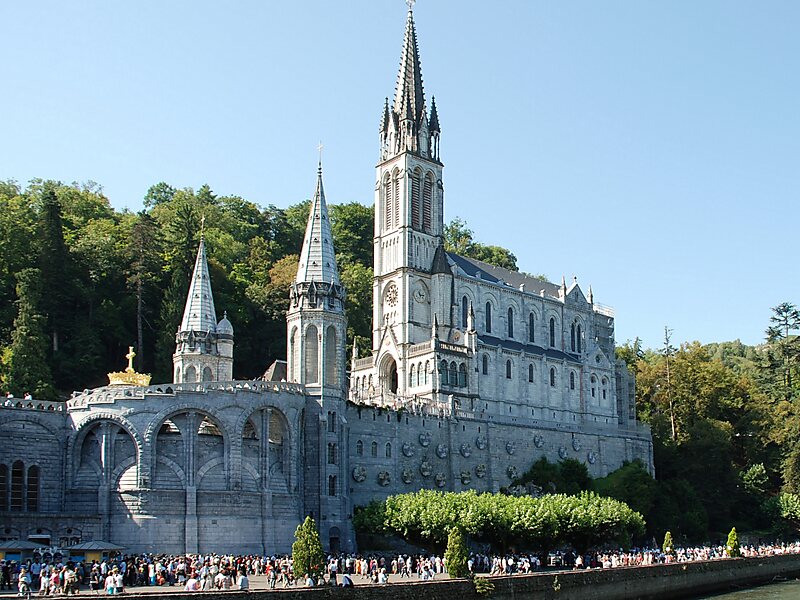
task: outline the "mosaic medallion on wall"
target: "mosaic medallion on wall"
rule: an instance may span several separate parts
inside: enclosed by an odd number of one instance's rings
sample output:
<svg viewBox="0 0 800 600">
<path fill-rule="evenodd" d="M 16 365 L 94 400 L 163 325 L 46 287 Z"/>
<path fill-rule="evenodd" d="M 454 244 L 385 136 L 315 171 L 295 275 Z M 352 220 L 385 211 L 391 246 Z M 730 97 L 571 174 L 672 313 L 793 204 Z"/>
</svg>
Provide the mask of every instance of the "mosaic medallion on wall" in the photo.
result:
<svg viewBox="0 0 800 600">
<path fill-rule="evenodd" d="M 506 450 L 509 455 L 511 455 L 515 454 L 516 450 L 516 446 L 514 442 L 509 441 L 506 445 Z"/>
<path fill-rule="evenodd" d="M 387 471 L 380 471 L 377 477 L 377 480 L 380 485 L 384 487 L 389 485 L 391 482 L 391 474 Z"/>
<path fill-rule="evenodd" d="M 518 474 L 517 468 L 512 465 L 507 468 L 507 474 L 510 479 L 516 479 Z"/>
<path fill-rule="evenodd" d="M 538 434 L 534 436 L 533 441 L 534 444 L 536 448 L 540 448 L 543 446 L 544 442 L 543 436 Z"/>
<path fill-rule="evenodd" d="M 558 454 L 561 459 L 565 459 L 566 458 L 568 454 L 568 450 L 565 446 L 561 446 L 560 448 L 559 446 Z"/>
<path fill-rule="evenodd" d="M 436 454 L 439 458 L 443 459 L 447 457 L 448 453 L 448 447 L 444 444 L 438 444 L 436 448 Z"/>
<path fill-rule="evenodd" d="M 404 468 L 401 474 L 401 478 L 404 483 L 409 484 L 413 482 L 413 471 L 409 468 Z"/>
<path fill-rule="evenodd" d="M 482 450 L 486 449 L 487 445 L 487 439 L 485 435 L 480 435 L 476 437 L 475 443 L 476 447 L 480 450 Z"/>
<path fill-rule="evenodd" d="M 572 445 L 573 449 L 577 452 L 581 450 L 581 444 L 578 438 L 573 438 L 572 441 Z"/>
<path fill-rule="evenodd" d="M 362 466 L 353 467 L 352 476 L 355 481 L 359 483 L 365 481 L 367 473 L 366 468 Z"/>
<path fill-rule="evenodd" d="M 486 469 L 487 471 L 486 465 L 481 463 L 475 467 L 475 473 L 476 477 L 480 478 L 484 478 L 486 474 Z"/>
<path fill-rule="evenodd" d="M 462 443 L 460 447 L 460 452 L 463 457 L 468 458 L 471 454 L 471 449 L 469 444 L 467 443 Z"/>
<path fill-rule="evenodd" d="M 444 474 L 440 472 L 441 473 L 437 473 L 434 479 L 437 487 L 444 487 L 444 486 L 446 482 L 446 478 Z"/>
<path fill-rule="evenodd" d="M 469 485 L 471 481 L 471 475 L 470 471 L 462 471 L 460 474 L 461 483 L 464 485 Z"/>
<path fill-rule="evenodd" d="M 591 464 L 595 464 L 597 457 L 596 453 L 593 451 L 589 451 L 587 454 L 587 461 Z"/>
<path fill-rule="evenodd" d="M 402 446 L 402 452 L 405 457 L 410 457 L 414 456 L 415 453 L 414 448 L 411 443 L 407 442 L 405 442 Z"/>
<path fill-rule="evenodd" d="M 420 465 L 419 469 L 420 473 L 423 477 L 429 477 L 432 472 L 432 467 L 430 463 L 425 459 Z"/>
<path fill-rule="evenodd" d="M 424 432 L 419 435 L 419 443 L 424 447 L 426 447 L 430 445 L 431 441 L 431 436 L 429 432 Z"/>
</svg>

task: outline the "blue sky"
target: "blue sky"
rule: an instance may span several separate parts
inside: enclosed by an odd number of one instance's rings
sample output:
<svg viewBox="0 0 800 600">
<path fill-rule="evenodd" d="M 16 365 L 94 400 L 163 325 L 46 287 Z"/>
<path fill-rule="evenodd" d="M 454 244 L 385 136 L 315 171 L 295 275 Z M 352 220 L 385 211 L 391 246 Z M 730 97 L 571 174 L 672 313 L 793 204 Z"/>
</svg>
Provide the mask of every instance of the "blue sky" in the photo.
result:
<svg viewBox="0 0 800 600">
<path fill-rule="evenodd" d="M 593 286 L 596 301 L 615 307 L 617 341 L 641 337 L 649 347 L 661 344 L 664 324 L 674 329 L 674 340 L 760 342 L 772 307 L 782 301 L 800 302 L 797 236 L 800 194 L 800 35 L 800 3 L 789 1 L 748 2 L 731 0 L 495 2 L 420 0 L 414 7 L 427 101 L 435 94 L 442 127 L 446 219 L 465 218 L 479 241 L 510 247 L 523 270 Z M 219 194 L 239 195 L 262 205 L 288 206 L 312 195 L 319 140 L 323 140 L 326 192 L 330 202 L 372 202 L 382 100 L 394 91 L 406 11 L 402 0 L 296 1 L 0 2 L 3 89 L 0 93 L 0 178 L 25 182 L 33 177 L 100 182 L 115 208 L 138 210 L 148 186 L 163 180 L 177 187 L 208 185 Z"/>
</svg>

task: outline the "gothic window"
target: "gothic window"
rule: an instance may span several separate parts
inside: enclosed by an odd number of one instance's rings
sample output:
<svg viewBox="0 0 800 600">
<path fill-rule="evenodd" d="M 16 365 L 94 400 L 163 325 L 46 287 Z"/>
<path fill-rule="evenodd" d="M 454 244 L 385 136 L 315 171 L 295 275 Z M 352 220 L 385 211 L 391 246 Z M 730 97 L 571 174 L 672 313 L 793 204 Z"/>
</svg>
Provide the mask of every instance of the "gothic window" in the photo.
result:
<svg viewBox="0 0 800 600">
<path fill-rule="evenodd" d="M 8 511 L 8 491 L 9 478 L 8 467 L 4 464 L 0 464 L 0 512 Z"/>
<path fill-rule="evenodd" d="M 461 303 L 461 314 L 462 328 L 466 328 L 468 323 L 468 309 L 469 311 L 468 302 L 468 298 L 463 295 Z"/>
<path fill-rule="evenodd" d="M 607 397 L 607 390 L 608 380 L 604 377 L 602 380 L 602 398 L 604 401 Z"/>
<path fill-rule="evenodd" d="M 327 463 L 333 465 L 337 464 L 337 445 L 334 443 L 329 443 L 327 449 L 328 447 L 327 458 Z"/>
<path fill-rule="evenodd" d="M 570 372 L 570 389 L 573 390 L 575 389 L 575 374 L 574 372 Z"/>
<path fill-rule="evenodd" d="M 10 511 L 21 512 L 23 509 L 24 481 L 24 466 L 22 461 L 17 461 L 12 464 L 11 475 L 11 483 L 10 506 Z"/>
<path fill-rule="evenodd" d="M 291 380 L 294 381 L 299 381 L 299 359 L 298 328 L 294 327 L 291 332 L 289 353 L 290 361 L 289 365 Z"/>
<path fill-rule="evenodd" d="M 459 366 L 459 378 L 458 385 L 461 387 L 467 387 L 467 375 L 466 366 L 463 362 Z"/>
<path fill-rule="evenodd" d="M 422 224 L 421 211 L 421 193 L 422 175 L 421 171 L 418 169 L 411 174 L 411 226 L 415 229 L 421 229 Z"/>
<path fill-rule="evenodd" d="M 448 365 L 446 361 L 442 360 L 440 364 L 440 369 L 439 367 L 440 375 L 440 385 L 448 385 Z"/>
<path fill-rule="evenodd" d="M 427 385 L 428 383 L 428 374 L 430 370 L 430 361 L 426 361 L 425 364 L 423 380 L 423 385 Z"/>
<path fill-rule="evenodd" d="M 393 223 L 395 227 L 399 227 L 400 223 L 400 177 L 399 172 L 396 168 L 393 174 L 393 189 L 392 193 L 393 205 Z"/>
<path fill-rule="evenodd" d="M 337 416 L 336 412 L 328 412 L 328 432 L 332 433 L 336 433 L 336 422 Z"/>
<path fill-rule="evenodd" d="M 454 361 L 450 363 L 449 370 L 449 384 L 454 387 L 458 385 L 458 372 L 456 363 Z"/>
<path fill-rule="evenodd" d="M 534 366 L 533 364 L 529 364 L 528 373 L 528 381 L 530 382 L 534 382 Z"/>
<path fill-rule="evenodd" d="M 328 478 L 328 496 L 336 496 L 337 490 L 337 479 L 336 475 L 330 475 Z"/>
<path fill-rule="evenodd" d="M 512 364 L 511 360 L 507 360 L 506 365 L 506 376 L 507 380 L 512 378 Z"/>
<path fill-rule="evenodd" d="M 409 374 L 409 386 L 412 387 L 416 385 L 416 368 L 414 364 L 411 364 Z"/>
<path fill-rule="evenodd" d="M 580 353 L 582 352 L 582 331 L 581 326 L 579 323 L 577 326 L 577 352 Z"/>
<path fill-rule="evenodd" d="M 357 456 L 363 456 L 364 447 L 363 446 L 363 442 L 359 439 L 356 443 L 356 452 Z"/>
<path fill-rule="evenodd" d="M 392 458 L 392 447 L 391 443 L 387 442 L 385 446 L 385 457 L 388 458 Z"/>
<path fill-rule="evenodd" d="M 576 350 L 576 324 L 572 322 L 570 329 L 570 350 L 573 352 L 577 351 Z"/>
<path fill-rule="evenodd" d="M 194 366 L 188 366 L 185 372 L 184 382 L 191 383 L 196 382 L 196 371 Z"/>
<path fill-rule="evenodd" d="M 212 371 L 210 367 L 206 367 L 203 369 L 202 380 L 203 381 L 213 381 L 213 376 Z"/>
<path fill-rule="evenodd" d="M 492 306 L 490 302 L 487 302 L 485 309 L 485 329 L 486 333 L 492 333 Z"/>
<path fill-rule="evenodd" d="M 423 382 L 422 380 L 423 366 L 421 362 L 417 364 L 416 385 L 420 386 Z"/>
<path fill-rule="evenodd" d="M 550 381 L 550 385 L 551 387 L 555 387 L 556 383 L 555 382 L 556 378 L 556 374 L 555 370 L 556 369 L 551 367 L 549 375 Z"/>
<path fill-rule="evenodd" d="M 592 398 L 596 398 L 596 388 L 597 380 L 596 376 L 592 375 L 590 380 L 591 384 L 590 388 L 591 390 L 591 394 Z"/>
<path fill-rule="evenodd" d="M 332 386 L 338 386 L 338 373 L 336 356 L 337 354 L 337 334 L 334 326 L 330 325 L 327 329 L 325 344 L 325 372 L 325 385 Z"/>
<path fill-rule="evenodd" d="M 393 212 L 392 203 L 392 188 L 390 176 L 387 172 L 384 177 L 383 184 L 384 206 L 384 223 L 386 231 L 392 227 L 392 216 Z"/>
<path fill-rule="evenodd" d="M 555 319 L 551 317 L 549 323 L 549 327 L 550 347 L 555 347 Z"/>
<path fill-rule="evenodd" d="M 375 459 L 378 455 L 378 447 L 377 442 L 373 441 L 371 445 L 371 456 Z"/>
<path fill-rule="evenodd" d="M 484 375 L 488 375 L 489 365 L 489 359 L 488 355 L 484 354 L 482 358 L 482 374 Z"/>
<path fill-rule="evenodd" d="M 432 226 L 433 186 L 434 184 L 432 175 L 428 173 L 424 181 L 423 192 L 422 215 L 422 229 L 427 233 L 432 233 Z"/>
<path fill-rule="evenodd" d="M 529 313 L 529 328 L 528 332 L 529 334 L 528 339 L 531 343 L 535 342 L 535 318 L 534 313 Z"/>
<path fill-rule="evenodd" d="M 507 318 L 508 324 L 507 322 L 508 337 L 513 339 L 514 335 L 514 327 L 513 320 L 514 316 L 513 309 L 509 306 L 507 313 Z"/>
<path fill-rule="evenodd" d="M 315 325 L 310 325 L 306 331 L 305 340 L 305 368 L 306 374 L 305 379 L 305 383 L 319 383 L 318 362 L 318 331 Z"/>
</svg>

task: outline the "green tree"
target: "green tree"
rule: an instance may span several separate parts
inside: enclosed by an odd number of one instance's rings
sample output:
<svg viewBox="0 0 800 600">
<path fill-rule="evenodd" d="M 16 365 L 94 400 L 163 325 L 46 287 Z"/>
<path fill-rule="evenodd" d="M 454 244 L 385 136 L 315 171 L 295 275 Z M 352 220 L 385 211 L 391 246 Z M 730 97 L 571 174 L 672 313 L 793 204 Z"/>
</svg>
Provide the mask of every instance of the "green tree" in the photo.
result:
<svg viewBox="0 0 800 600">
<path fill-rule="evenodd" d="M 303 577 L 308 573 L 316 580 L 324 574 L 325 568 L 325 558 L 315 522 L 311 517 L 306 517 L 305 521 L 296 528 L 295 535 L 295 540 L 292 546 L 293 569 L 296 577 Z"/>
<path fill-rule="evenodd" d="M 445 249 L 460 255 L 478 260 L 513 271 L 518 271 L 517 260 L 514 254 L 509 250 L 500 246 L 484 245 L 474 240 L 474 232 L 469 228 L 464 220 L 457 217 L 444 226 Z"/>
<path fill-rule="evenodd" d="M 674 555 L 675 551 L 675 547 L 672 536 L 671 531 L 666 531 L 662 545 L 662 552 L 667 555 Z"/>
<path fill-rule="evenodd" d="M 17 317 L 14 322 L 11 344 L 2 351 L 2 378 L 4 388 L 21 397 L 23 393 L 29 392 L 38 399 L 55 400 L 55 391 L 47 358 L 48 338 L 44 328 L 45 320 L 39 309 L 42 295 L 41 275 L 38 269 L 24 269 L 18 274 L 17 297 Z"/>
<path fill-rule="evenodd" d="M 797 335 L 792 333 L 800 328 L 800 309 L 787 301 L 772 308 L 773 313 L 770 319 L 771 324 L 766 331 L 767 341 L 775 348 L 778 359 L 782 363 L 784 397 L 788 401 L 794 393 L 793 376 L 800 360 L 800 339 Z"/>
<path fill-rule="evenodd" d="M 595 479 L 592 483 L 592 489 L 600 495 L 612 497 L 625 503 L 633 509 L 644 515 L 649 523 L 658 488 L 658 484 L 648 471 L 642 462 L 637 460 L 632 462 L 624 462 L 621 467 L 603 478 Z"/>
<path fill-rule="evenodd" d="M 457 527 L 453 527 L 450 531 L 448 538 L 447 548 L 444 557 L 445 564 L 448 574 L 451 578 L 463 578 L 469 576 L 468 559 L 469 555 L 463 532 Z"/>
</svg>

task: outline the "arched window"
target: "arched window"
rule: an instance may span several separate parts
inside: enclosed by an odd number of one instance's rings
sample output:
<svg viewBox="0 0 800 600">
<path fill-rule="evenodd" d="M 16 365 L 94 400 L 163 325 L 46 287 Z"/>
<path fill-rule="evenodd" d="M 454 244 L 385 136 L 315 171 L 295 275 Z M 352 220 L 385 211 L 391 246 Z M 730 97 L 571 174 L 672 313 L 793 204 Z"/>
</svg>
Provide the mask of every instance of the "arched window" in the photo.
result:
<svg viewBox="0 0 800 600">
<path fill-rule="evenodd" d="M 319 343 L 317 326 L 311 325 L 306 329 L 304 353 L 305 351 L 305 383 L 319 383 L 318 360 L 318 347 Z"/>
<path fill-rule="evenodd" d="M 467 375 L 466 366 L 464 362 L 459 365 L 459 379 L 458 383 L 459 387 L 467 387 Z"/>
<path fill-rule="evenodd" d="M 573 390 L 575 389 L 575 374 L 574 372 L 570 372 L 570 389 Z"/>
<path fill-rule="evenodd" d="M 416 385 L 420 386 L 423 382 L 422 380 L 423 374 L 423 366 L 421 362 L 417 364 Z"/>
<path fill-rule="evenodd" d="M 416 368 L 414 364 L 411 364 L 410 368 L 409 377 L 409 386 L 411 387 L 415 386 L 417 382 L 416 379 Z"/>
<path fill-rule="evenodd" d="M 423 191 L 422 216 L 422 229 L 427 233 L 431 233 L 433 219 L 432 215 L 433 197 L 433 191 L 434 183 L 432 174 L 428 173 L 424 180 Z"/>
<path fill-rule="evenodd" d="M 422 176 L 421 170 L 417 169 L 412 173 L 410 178 L 411 188 L 411 227 L 418 230 L 422 228 L 421 207 L 421 198 Z"/>
<path fill-rule="evenodd" d="M 184 382 L 191 383 L 196 382 L 197 378 L 195 366 L 188 366 L 185 372 Z"/>
<path fill-rule="evenodd" d="M 337 355 L 337 334 L 334 326 L 332 325 L 327 328 L 325 343 L 324 356 L 325 363 L 324 368 L 325 386 L 338 386 L 339 382 L 338 380 Z"/>
<path fill-rule="evenodd" d="M 440 363 L 440 369 L 439 367 L 440 375 L 440 385 L 448 385 L 448 366 L 447 361 L 443 360 Z"/>
<path fill-rule="evenodd" d="M 570 328 L 570 350 L 575 353 L 576 350 L 576 325 L 573 321 Z"/>
<path fill-rule="evenodd" d="M 490 302 L 487 302 L 485 308 L 485 329 L 486 333 L 492 333 L 492 306 Z"/>
<path fill-rule="evenodd" d="M 386 173 L 384 177 L 383 184 L 384 206 L 384 225 L 386 230 L 391 229 L 392 223 L 393 208 L 392 197 L 392 187 L 389 173 Z"/>
<path fill-rule="evenodd" d="M 391 443 L 387 442 L 385 446 L 385 457 L 387 458 L 391 458 L 392 456 L 392 448 Z"/>
<path fill-rule="evenodd" d="M 373 441 L 371 445 L 371 456 L 373 457 L 377 457 L 378 455 L 378 447 L 377 442 Z"/>
<path fill-rule="evenodd" d="M 38 512 L 39 504 L 39 491 L 40 471 L 39 467 L 34 465 L 28 468 L 27 485 L 27 491 L 26 506 L 27 512 Z"/>
<path fill-rule="evenodd" d="M 454 387 L 458 385 L 458 374 L 457 365 L 454 361 L 450 363 L 449 370 L 449 384 Z"/>
<path fill-rule="evenodd" d="M 535 318 L 534 313 L 529 313 L 529 334 L 528 338 L 531 343 L 535 342 Z"/>
<path fill-rule="evenodd" d="M 597 380 L 596 376 L 592 375 L 590 379 L 591 398 L 595 398 L 596 396 L 596 388 Z"/>
<path fill-rule="evenodd" d="M 580 353 L 582 352 L 582 330 L 580 322 L 577 326 L 577 352 Z"/>
<path fill-rule="evenodd" d="M 396 168 L 393 172 L 393 189 L 392 193 L 393 207 L 393 224 L 396 228 L 400 226 L 400 176 L 399 172 Z"/>
<path fill-rule="evenodd" d="M 428 383 L 428 376 L 430 369 L 430 361 L 426 360 L 425 365 L 423 376 L 423 385 L 427 385 Z"/>
<path fill-rule="evenodd" d="M 12 465 L 11 472 L 10 511 L 21 512 L 23 509 L 24 483 L 24 466 L 22 461 L 16 461 Z"/>
<path fill-rule="evenodd" d="M 528 371 L 528 381 L 530 382 L 534 382 L 534 366 L 533 364 L 529 364 Z"/>
<path fill-rule="evenodd" d="M 509 307 L 507 313 L 507 330 L 509 339 L 514 337 L 514 326 L 513 319 L 514 317 L 513 308 Z"/>
<path fill-rule="evenodd" d="M 332 433 L 336 433 L 336 424 L 337 416 L 336 412 L 328 412 L 328 432 Z"/>
<path fill-rule="evenodd" d="M 602 382 L 602 398 L 604 401 L 607 397 L 607 390 L 608 382 L 607 378 L 603 377 Z"/>
<path fill-rule="evenodd" d="M 489 367 L 489 359 L 488 355 L 484 354 L 482 358 L 482 374 L 484 375 L 488 375 Z"/>
<path fill-rule="evenodd" d="M 555 347 L 555 319 L 551 317 L 549 323 L 549 327 L 550 347 Z"/>
<path fill-rule="evenodd" d="M 468 298 L 463 295 L 461 303 L 461 314 L 462 328 L 466 328 L 468 323 L 468 312 L 469 308 L 468 303 Z"/>
<path fill-rule="evenodd" d="M 337 445 L 334 443 L 328 443 L 328 453 L 327 460 L 328 464 L 332 464 L 333 465 L 337 464 Z"/>
<path fill-rule="evenodd" d="M 556 374 L 555 370 L 556 369 L 551 367 L 549 375 L 550 375 L 550 385 L 551 387 L 555 387 Z"/>
<path fill-rule="evenodd" d="M 507 360 L 506 365 L 506 376 L 507 380 L 512 378 L 512 364 L 511 360 Z"/>
<path fill-rule="evenodd" d="M 328 496 L 336 496 L 337 492 L 337 479 L 336 475 L 330 475 L 328 479 Z"/>
<path fill-rule="evenodd" d="M 7 465 L 4 464 L 0 464 L 0 512 L 8 511 L 8 502 L 9 480 L 9 474 Z"/>
<path fill-rule="evenodd" d="M 356 452 L 357 456 L 363 456 L 364 447 L 363 446 L 363 442 L 359 439 L 356 443 Z"/>
</svg>

